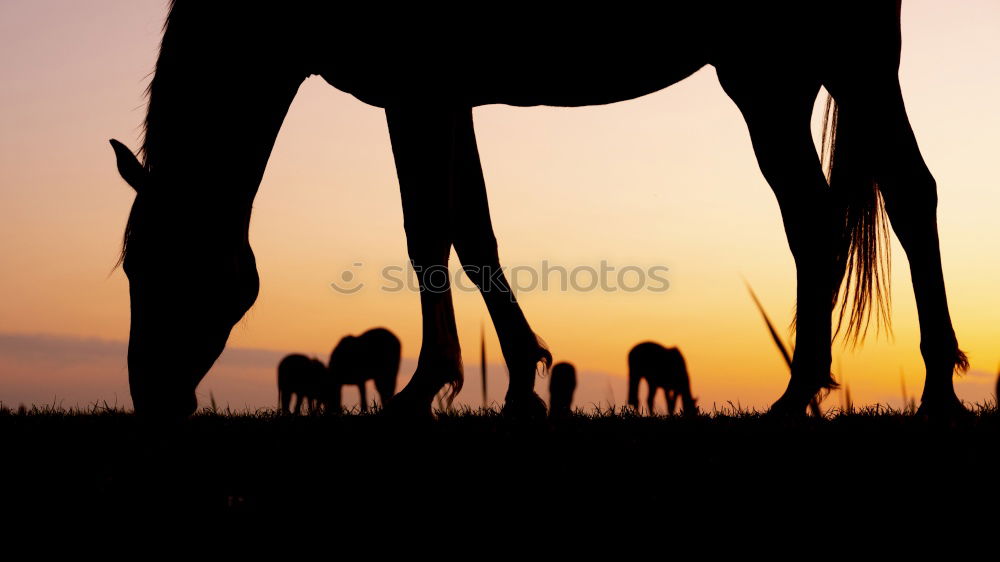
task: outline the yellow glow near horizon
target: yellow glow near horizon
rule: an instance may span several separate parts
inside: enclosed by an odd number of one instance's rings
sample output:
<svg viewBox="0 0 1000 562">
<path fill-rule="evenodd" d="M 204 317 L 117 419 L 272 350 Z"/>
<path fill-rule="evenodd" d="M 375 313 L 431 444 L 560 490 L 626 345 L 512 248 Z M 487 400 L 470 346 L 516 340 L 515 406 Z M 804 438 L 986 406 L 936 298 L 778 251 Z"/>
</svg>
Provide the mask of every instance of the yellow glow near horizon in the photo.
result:
<svg viewBox="0 0 1000 562">
<path fill-rule="evenodd" d="M 741 116 L 717 84 L 713 68 L 705 68 L 684 82 L 645 98 L 611 106 L 575 109 L 483 107 L 474 112 L 494 221 L 505 265 L 628 265 L 667 265 L 671 289 L 665 293 L 524 291 L 520 298 L 529 319 L 560 360 L 572 361 L 578 369 L 624 375 L 627 349 L 642 340 L 681 346 L 702 403 L 734 401 L 763 407 L 781 392 L 788 376 L 743 285 L 742 276 L 751 281 L 778 327 L 788 326 L 794 302 L 794 270 L 773 196 L 759 173 Z M 144 79 L 155 59 L 165 2 L 150 0 L 139 2 L 58 2 L 60 8 L 17 0 L 0 5 L 0 44 L 7 55 L 0 62 L 6 85 L 0 94 L 0 234 L 2 238 L 0 332 L 53 333 L 125 340 L 128 330 L 128 293 L 123 274 L 111 271 L 132 195 L 116 173 L 107 138 L 116 137 L 135 147 L 142 115 Z M 258 303 L 234 333 L 230 345 L 325 354 L 340 336 L 384 324 L 401 336 L 406 357 L 415 357 L 420 343 L 418 299 L 414 293 L 386 294 L 370 286 L 356 295 L 340 295 L 328 287 L 347 268 L 376 286 L 379 266 L 406 263 L 400 202 L 383 113 L 313 78 L 302 86 L 278 139 L 256 203 L 251 235 L 264 285 Z M 964 381 L 960 394 L 971 401 L 985 398 L 1000 352 L 1000 262 L 997 258 L 1000 203 L 994 171 L 1000 126 L 1000 5 L 989 0 L 953 4 L 908 0 L 903 7 L 904 48 L 901 76 L 911 121 L 940 190 L 939 221 L 951 308 L 959 340 L 978 374 Z M 834 365 L 858 403 L 899 401 L 901 371 L 911 396 L 923 387 L 916 316 L 905 255 L 893 244 L 894 340 L 872 338 L 858 351 L 834 347 Z M 479 326 L 486 313 L 478 294 L 460 291 L 455 299 L 467 364 L 478 357 Z M 501 361 L 497 342 L 490 337 L 491 361 Z M 207 128 L 202 133 L 226 142 L 225 132 Z"/>
</svg>

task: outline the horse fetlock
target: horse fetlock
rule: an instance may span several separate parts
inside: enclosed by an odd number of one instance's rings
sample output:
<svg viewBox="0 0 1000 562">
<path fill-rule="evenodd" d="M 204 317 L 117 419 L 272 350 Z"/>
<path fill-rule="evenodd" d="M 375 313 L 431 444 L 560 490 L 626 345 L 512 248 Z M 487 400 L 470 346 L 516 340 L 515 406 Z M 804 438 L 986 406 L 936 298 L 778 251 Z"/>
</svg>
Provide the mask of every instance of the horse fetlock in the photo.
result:
<svg viewBox="0 0 1000 562">
<path fill-rule="evenodd" d="M 541 373 L 546 375 L 550 371 L 553 360 L 552 354 L 539 338 L 532 333 L 532 341 L 519 348 L 518 352 L 512 353 L 509 357 L 505 357 L 510 379 L 509 392 L 526 394 L 534 392 L 534 383 L 541 366 Z"/>
<path fill-rule="evenodd" d="M 799 346 L 796 350 L 791 371 L 790 387 L 800 388 L 806 391 L 819 392 L 820 390 L 836 388 L 838 385 L 831 372 L 832 357 L 828 345 L 823 345 L 811 353 L 807 353 L 805 344 L 800 337 Z"/>
<path fill-rule="evenodd" d="M 789 416 L 805 416 L 808 407 L 815 396 L 819 393 L 820 389 L 814 385 L 803 385 L 790 383 L 788 387 L 781 397 L 774 403 L 768 411 L 768 415 Z"/>
<path fill-rule="evenodd" d="M 783 395 L 774 403 L 769 411 L 771 413 L 785 415 L 804 415 L 811 402 L 823 391 L 837 388 L 838 384 L 829 371 L 829 364 L 827 361 L 826 368 L 805 370 L 793 368 L 793 374 Z"/>
<path fill-rule="evenodd" d="M 434 351 L 420 354 L 417 368 L 407 388 L 418 392 L 429 399 L 433 399 L 446 385 L 451 385 L 453 394 L 457 394 L 464 384 L 464 368 L 462 363 L 460 351 Z"/>
</svg>

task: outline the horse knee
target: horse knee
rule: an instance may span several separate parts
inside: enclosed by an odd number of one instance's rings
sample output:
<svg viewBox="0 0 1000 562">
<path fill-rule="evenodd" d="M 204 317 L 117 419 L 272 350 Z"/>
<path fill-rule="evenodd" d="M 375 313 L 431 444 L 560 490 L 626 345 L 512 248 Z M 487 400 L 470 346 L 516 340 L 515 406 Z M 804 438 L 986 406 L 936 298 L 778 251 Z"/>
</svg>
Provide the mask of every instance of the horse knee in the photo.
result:
<svg viewBox="0 0 1000 562">
<path fill-rule="evenodd" d="M 408 257 L 415 267 L 428 267 L 445 264 L 448 262 L 452 242 L 448 233 L 446 225 L 421 223 L 416 225 L 411 221 L 404 220 L 404 231 L 406 235 Z"/>
<path fill-rule="evenodd" d="M 463 262 L 474 263 L 489 263 L 493 261 L 498 261 L 498 242 L 491 228 L 481 230 L 475 227 L 458 228 L 459 232 L 455 234 L 453 242 L 457 253 Z"/>
<path fill-rule="evenodd" d="M 467 276 L 480 288 L 487 286 L 491 278 L 501 271 L 496 239 L 491 236 L 487 239 L 473 239 L 463 236 L 457 236 L 454 241 L 455 248 L 463 269 Z"/>
</svg>

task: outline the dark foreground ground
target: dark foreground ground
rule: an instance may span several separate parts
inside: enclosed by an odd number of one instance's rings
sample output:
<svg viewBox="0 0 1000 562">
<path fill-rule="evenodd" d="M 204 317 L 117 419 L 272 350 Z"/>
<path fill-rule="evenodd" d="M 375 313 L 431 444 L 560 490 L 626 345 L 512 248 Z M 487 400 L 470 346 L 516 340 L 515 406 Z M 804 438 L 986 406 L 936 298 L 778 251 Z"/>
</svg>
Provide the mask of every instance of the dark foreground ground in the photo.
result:
<svg viewBox="0 0 1000 562">
<path fill-rule="evenodd" d="M 782 420 L 751 414 L 701 416 L 694 418 L 646 418 L 620 414 L 578 415 L 556 422 L 511 421 L 493 412 L 442 415 L 431 423 L 398 423 L 376 415 L 284 417 L 268 412 L 249 414 L 202 413 L 174 428 L 153 430 L 122 411 L 63 412 L 0 409 L 4 507 L 73 514 L 161 512 L 282 513 L 313 509 L 359 522 L 389 512 L 415 525 L 439 510 L 453 514 L 514 513 L 523 515 L 525 526 L 549 517 L 625 517 L 631 513 L 670 513 L 762 517 L 776 510 L 806 518 L 838 508 L 865 513 L 953 514 L 963 518 L 973 506 L 987 506 L 995 518 L 1000 477 L 1000 416 L 987 407 L 961 423 L 944 424 L 880 410 L 820 419 Z"/>
</svg>

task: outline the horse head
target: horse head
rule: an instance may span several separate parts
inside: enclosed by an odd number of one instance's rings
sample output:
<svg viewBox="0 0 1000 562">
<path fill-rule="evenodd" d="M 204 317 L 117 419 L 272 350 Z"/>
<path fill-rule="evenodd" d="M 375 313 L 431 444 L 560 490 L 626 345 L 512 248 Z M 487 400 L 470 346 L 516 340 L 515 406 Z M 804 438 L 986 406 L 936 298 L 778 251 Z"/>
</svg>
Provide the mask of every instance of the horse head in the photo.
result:
<svg viewBox="0 0 1000 562">
<path fill-rule="evenodd" d="M 360 357 L 360 342 L 358 336 L 348 335 L 343 337 L 332 351 L 328 367 L 332 378 L 338 385 L 349 384 L 357 384 L 357 380 L 360 362 L 364 361 L 364 357 Z"/>
<path fill-rule="evenodd" d="M 121 264 L 129 282 L 131 319 L 128 354 L 129 381 L 136 414 L 162 418 L 184 417 L 196 410 L 195 388 L 222 352 L 232 328 L 252 306 L 258 294 L 259 280 L 254 257 L 246 236 L 246 228 L 233 228 L 233 222 L 249 222 L 249 207 L 243 212 L 238 205 L 224 205 L 210 194 L 207 177 L 198 174 L 162 176 L 144 167 L 123 143 L 112 140 L 120 175 L 136 192 L 125 233 Z"/>
</svg>

